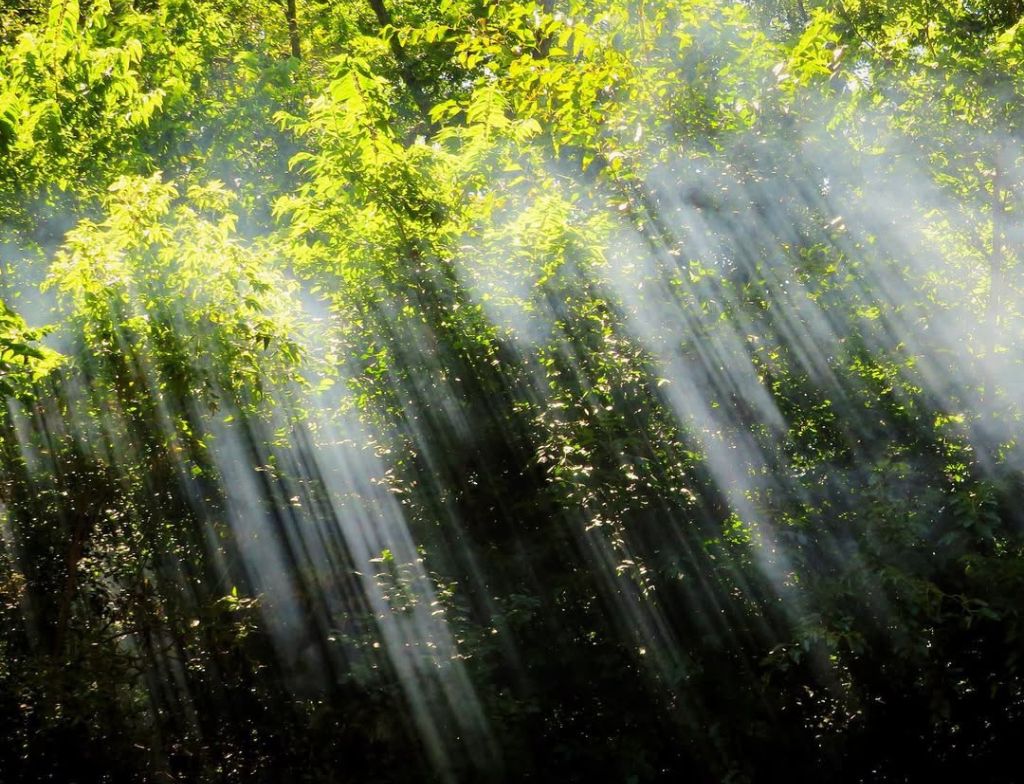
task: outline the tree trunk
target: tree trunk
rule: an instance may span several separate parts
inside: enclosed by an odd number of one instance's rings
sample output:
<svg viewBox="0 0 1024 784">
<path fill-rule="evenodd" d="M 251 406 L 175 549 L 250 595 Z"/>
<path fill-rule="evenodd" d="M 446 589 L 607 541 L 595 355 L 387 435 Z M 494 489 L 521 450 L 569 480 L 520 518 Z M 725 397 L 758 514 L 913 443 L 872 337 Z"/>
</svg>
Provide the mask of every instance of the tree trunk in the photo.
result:
<svg viewBox="0 0 1024 784">
<path fill-rule="evenodd" d="M 415 71 L 409 57 L 395 34 L 388 35 L 390 48 L 399 68 L 400 75 L 408 88 L 422 118 L 423 125 L 429 135 L 437 130 L 430 118 L 431 104 Z M 393 24 L 391 16 L 383 0 L 368 0 L 382 31 Z"/>
<path fill-rule="evenodd" d="M 296 0 L 286 0 L 286 16 L 288 27 L 291 56 L 297 59 L 301 59 L 301 50 L 299 33 L 297 19 L 297 11 Z"/>
</svg>

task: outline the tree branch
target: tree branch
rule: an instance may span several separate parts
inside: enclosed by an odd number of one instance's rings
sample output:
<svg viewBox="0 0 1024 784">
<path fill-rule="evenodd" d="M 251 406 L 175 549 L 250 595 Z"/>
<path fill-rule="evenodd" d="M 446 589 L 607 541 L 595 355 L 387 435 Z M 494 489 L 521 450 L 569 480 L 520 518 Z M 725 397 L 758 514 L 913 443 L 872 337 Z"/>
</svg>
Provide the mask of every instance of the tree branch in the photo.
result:
<svg viewBox="0 0 1024 784">
<path fill-rule="evenodd" d="M 422 83 L 415 72 L 412 61 L 404 49 L 396 34 L 392 33 L 388 38 L 392 53 L 398 65 L 401 77 L 410 91 L 413 100 L 422 116 L 422 121 L 427 132 L 431 134 L 438 130 L 430 118 L 431 103 L 427 97 Z M 383 0 L 368 0 L 383 33 L 386 28 L 393 26 L 392 18 Z"/>
</svg>

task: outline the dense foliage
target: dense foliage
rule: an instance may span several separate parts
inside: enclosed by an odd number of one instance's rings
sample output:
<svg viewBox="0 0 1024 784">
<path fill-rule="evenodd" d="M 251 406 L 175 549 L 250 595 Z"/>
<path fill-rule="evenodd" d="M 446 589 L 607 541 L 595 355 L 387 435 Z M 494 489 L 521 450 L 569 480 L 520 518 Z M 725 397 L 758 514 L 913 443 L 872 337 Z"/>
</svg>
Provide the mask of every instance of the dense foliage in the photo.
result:
<svg viewBox="0 0 1024 784">
<path fill-rule="evenodd" d="M 0 635 L 0 777 L 5 782 L 663 781 L 819 781 L 1015 780 L 1013 746 L 1024 730 L 1024 385 L 1024 283 L 1019 272 L 1024 184 L 1024 3 L 953 0 L 437 0 L 18 0 L 0 7 Z"/>
</svg>

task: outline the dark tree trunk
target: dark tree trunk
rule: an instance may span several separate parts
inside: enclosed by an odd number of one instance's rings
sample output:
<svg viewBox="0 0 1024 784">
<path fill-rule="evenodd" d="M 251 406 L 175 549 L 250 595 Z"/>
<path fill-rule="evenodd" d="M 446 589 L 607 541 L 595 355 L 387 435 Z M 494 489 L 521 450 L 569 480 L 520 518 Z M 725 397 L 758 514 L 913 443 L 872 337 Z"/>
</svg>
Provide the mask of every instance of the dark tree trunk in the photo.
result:
<svg viewBox="0 0 1024 784">
<path fill-rule="evenodd" d="M 411 59 L 406 52 L 395 34 L 390 34 L 388 39 L 391 50 L 399 68 L 400 75 L 408 88 L 415 104 L 422 117 L 423 125 L 427 132 L 432 134 L 436 129 L 430 118 L 431 103 L 427 96 L 422 83 L 416 73 Z M 393 24 L 392 18 L 383 0 L 368 0 L 382 31 Z"/>
<path fill-rule="evenodd" d="M 301 59 L 301 49 L 298 25 L 297 20 L 297 11 L 296 0 L 286 0 L 286 16 L 288 27 L 291 56 L 297 59 Z"/>
</svg>

